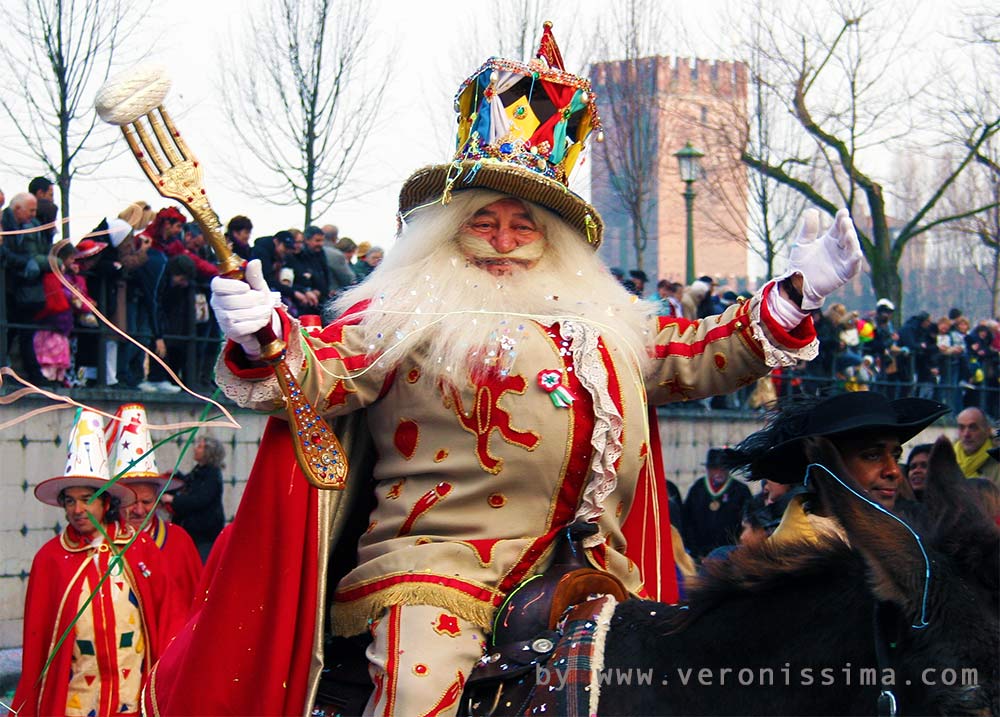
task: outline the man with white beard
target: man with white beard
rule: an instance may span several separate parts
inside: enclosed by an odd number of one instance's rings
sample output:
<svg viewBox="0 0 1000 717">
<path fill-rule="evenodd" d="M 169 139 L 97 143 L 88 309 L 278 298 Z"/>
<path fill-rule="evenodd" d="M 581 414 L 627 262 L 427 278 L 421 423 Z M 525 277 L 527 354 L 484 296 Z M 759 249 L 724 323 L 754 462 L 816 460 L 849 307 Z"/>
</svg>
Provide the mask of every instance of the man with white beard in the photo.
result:
<svg viewBox="0 0 1000 717">
<path fill-rule="evenodd" d="M 656 306 L 628 295 L 594 255 L 603 227 L 595 210 L 565 187 L 570 169 L 589 130 L 600 127 L 587 81 L 566 73 L 546 27 L 546 40 L 530 66 L 494 58 L 464 84 L 455 103 L 460 112 L 460 152 L 453 163 L 420 170 L 404 184 L 399 205 L 406 223 L 387 257 L 368 279 L 336 300 L 340 319 L 323 329 L 305 332 L 279 308 L 251 261 L 244 282 L 213 280 L 213 307 L 229 343 L 217 366 L 217 382 L 238 404 L 270 412 L 284 403 L 277 382 L 260 362 L 256 331 L 269 324 L 288 343 L 287 356 L 304 393 L 319 413 L 330 418 L 362 410 L 374 444 L 374 508 L 358 545 L 357 564 L 333 590 L 329 632 L 339 636 L 372 635 L 367 655 L 375 688 L 365 714 L 454 715 L 463 686 L 483 650 L 497 606 L 524 580 L 546 569 L 559 532 L 575 521 L 595 522 L 599 531 L 584 542 L 587 561 L 617 577 L 633 595 L 677 599 L 672 570 L 649 569 L 668 520 L 643 493 L 659 490 L 650 479 L 647 406 L 729 392 L 780 366 L 816 356 L 816 340 L 806 308 L 850 279 L 860 263 L 860 249 L 846 210 L 818 240 L 818 217 L 808 217 L 788 276 L 718 316 L 695 322 L 656 316 Z M 629 517 L 646 526 L 636 534 L 626 526 Z M 552 99 L 547 109 L 536 101 L 545 91 Z"/>
</svg>

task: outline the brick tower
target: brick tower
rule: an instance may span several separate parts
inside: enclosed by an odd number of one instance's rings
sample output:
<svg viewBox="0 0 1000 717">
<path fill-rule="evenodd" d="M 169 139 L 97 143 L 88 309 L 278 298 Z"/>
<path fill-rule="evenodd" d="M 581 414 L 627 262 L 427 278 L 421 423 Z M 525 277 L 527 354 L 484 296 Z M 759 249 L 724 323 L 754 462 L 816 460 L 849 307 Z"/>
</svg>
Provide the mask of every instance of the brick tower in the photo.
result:
<svg viewBox="0 0 1000 717">
<path fill-rule="evenodd" d="M 596 63 L 590 72 L 605 126 L 605 141 L 594 145 L 591 169 L 591 198 L 606 223 L 605 240 L 600 252 L 607 264 L 629 270 L 637 266 L 632 215 L 614 186 L 639 186 L 646 196 L 641 203 L 648 240 L 641 264 L 655 288 L 656 278 L 685 281 L 686 211 L 675 152 L 689 141 L 704 152 L 704 178 L 694 183 L 695 276 L 708 274 L 724 280 L 727 288 L 743 284 L 747 275 L 747 174 L 740 161 L 742 129 L 747 123 L 747 67 L 742 63 L 656 56 L 637 60 Z"/>
</svg>

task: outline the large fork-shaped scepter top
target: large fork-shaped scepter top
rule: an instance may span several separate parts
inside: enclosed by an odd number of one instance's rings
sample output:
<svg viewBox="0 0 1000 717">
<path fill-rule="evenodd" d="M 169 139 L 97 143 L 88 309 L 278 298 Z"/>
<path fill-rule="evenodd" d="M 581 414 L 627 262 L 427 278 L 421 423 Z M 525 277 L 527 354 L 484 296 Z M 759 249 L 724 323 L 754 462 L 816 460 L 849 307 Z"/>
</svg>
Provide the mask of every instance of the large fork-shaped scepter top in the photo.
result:
<svg viewBox="0 0 1000 717">
<path fill-rule="evenodd" d="M 192 215 L 216 253 L 223 277 L 243 279 L 243 265 L 222 234 L 218 216 L 211 206 L 204 188 L 201 166 L 175 126 L 162 104 L 171 84 L 164 71 L 157 67 L 143 67 L 112 77 L 99 91 L 95 103 L 98 114 L 106 122 L 119 126 L 137 161 L 159 194 L 182 204 Z M 272 365 L 284 396 L 296 457 L 309 482 L 320 488 L 343 489 L 347 473 L 347 458 L 334 432 L 309 404 L 285 360 L 285 343 L 267 326 L 256 333 L 261 346 L 261 359 Z"/>
</svg>

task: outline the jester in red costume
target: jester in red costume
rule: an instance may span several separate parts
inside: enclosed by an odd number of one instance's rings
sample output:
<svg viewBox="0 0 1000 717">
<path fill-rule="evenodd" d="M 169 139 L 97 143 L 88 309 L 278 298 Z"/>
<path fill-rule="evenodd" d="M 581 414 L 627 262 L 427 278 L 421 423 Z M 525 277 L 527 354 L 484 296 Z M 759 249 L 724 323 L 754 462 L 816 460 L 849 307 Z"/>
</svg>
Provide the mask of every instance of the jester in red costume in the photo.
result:
<svg viewBox="0 0 1000 717">
<path fill-rule="evenodd" d="M 186 607 L 178 606 L 158 549 L 145 537 L 120 520 L 119 511 L 136 499 L 128 487 L 108 484 L 101 418 L 90 411 L 82 411 L 73 433 L 66 475 L 40 482 L 34 493 L 42 502 L 63 507 L 68 524 L 64 530 L 40 549 L 33 560 L 25 601 L 22 672 L 11 708 L 19 715 L 139 715 L 141 687 L 164 646 L 185 619 Z M 95 497 L 101 487 L 106 491 Z"/>
<path fill-rule="evenodd" d="M 168 572 L 178 601 L 186 607 L 191 605 L 202 574 L 202 563 L 200 555 L 190 535 L 181 527 L 161 519 L 155 508 L 164 491 L 178 489 L 183 485 L 180 480 L 160 473 L 157 467 L 145 407 L 141 404 L 133 403 L 120 406 L 116 413 L 116 419 L 109 422 L 105 431 L 109 453 L 114 450 L 112 474 L 118 477 L 118 482 L 132 490 L 137 499 L 126 509 L 127 522 L 137 531 L 143 532 L 162 553 L 164 567 Z"/>
<path fill-rule="evenodd" d="M 664 485 L 653 475 L 647 406 L 735 390 L 778 366 L 816 355 L 815 335 L 805 309 L 855 272 L 861 256 L 846 216 L 821 240 L 810 222 L 792 274 L 718 316 L 695 322 L 657 317 L 655 307 L 632 299 L 593 255 L 603 233 L 599 215 L 564 185 L 587 135 L 599 122 L 588 82 L 565 72 L 554 53 L 543 53 L 529 65 L 492 59 L 459 90 L 460 152 L 453 163 L 417 171 L 402 188 L 400 206 L 407 223 L 392 252 L 365 282 L 338 300 L 339 320 L 325 328 L 304 330 L 278 308 L 253 262 L 246 268 L 247 283 L 216 279 L 212 303 L 229 343 L 217 367 L 217 383 L 240 405 L 271 412 L 284 401 L 269 368 L 259 363 L 255 330 L 269 324 L 288 343 L 287 358 L 308 400 L 323 416 L 356 418 L 344 440 L 371 441 L 371 480 L 360 489 L 371 499 L 357 550 L 336 546 L 350 568 L 326 560 L 350 515 L 340 495 L 308 488 L 293 465 L 286 427 L 272 419 L 204 607 L 161 661 L 151 682 L 151 709 L 165 715 L 195 707 L 181 689 L 199 677 L 212 711 L 308 712 L 322 659 L 316 636 L 370 634 L 367 658 L 374 688 L 366 715 L 454 715 L 465 680 L 482 651 L 498 606 L 518 584 L 548 567 L 557 534 L 576 520 L 595 522 L 599 531 L 584 543 L 588 563 L 616 576 L 634 596 L 676 600 Z M 214 672 L 211 687 L 205 687 L 207 630 L 217 639 L 234 578 L 255 559 L 245 543 L 274 538 L 263 576 L 276 582 L 262 594 L 261 615 L 240 614 L 242 630 L 274 630 L 268 620 L 287 619 L 287 639 L 268 641 L 268 655 L 242 658 L 243 635 L 227 642 L 239 659 Z M 358 489 L 361 470 L 354 465 L 346 493 Z M 282 528 L 259 517 L 280 510 Z M 301 441 L 318 440 L 318 429 L 304 428 Z"/>
</svg>

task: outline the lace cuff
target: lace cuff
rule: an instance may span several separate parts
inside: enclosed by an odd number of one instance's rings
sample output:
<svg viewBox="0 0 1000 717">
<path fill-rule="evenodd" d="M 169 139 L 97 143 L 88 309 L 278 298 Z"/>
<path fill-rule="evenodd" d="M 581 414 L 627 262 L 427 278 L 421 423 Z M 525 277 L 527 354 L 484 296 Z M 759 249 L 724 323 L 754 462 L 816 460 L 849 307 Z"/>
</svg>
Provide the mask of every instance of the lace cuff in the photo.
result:
<svg viewBox="0 0 1000 717">
<path fill-rule="evenodd" d="M 234 372 L 227 360 L 227 354 L 231 347 L 227 344 L 217 359 L 215 370 L 216 383 L 226 396 L 242 407 L 256 410 L 271 411 L 283 408 L 285 401 L 280 386 L 272 371 L 268 367 L 266 375 L 260 378 L 240 377 Z M 289 316 L 288 325 L 286 355 L 285 359 L 297 380 L 301 383 L 301 378 L 306 368 L 305 351 L 299 322 Z"/>
</svg>

